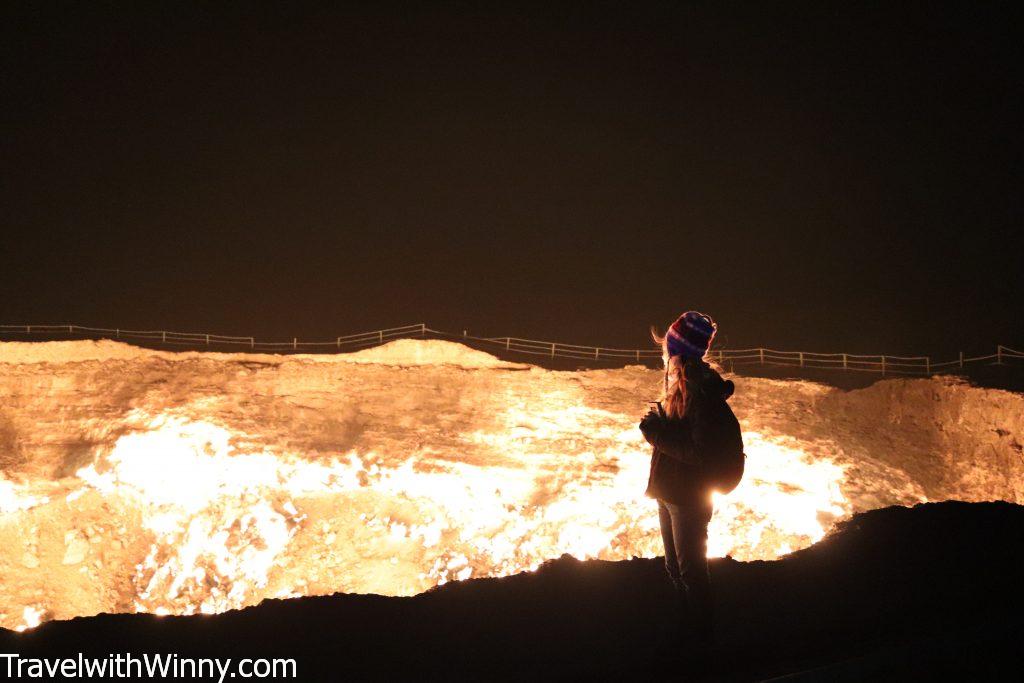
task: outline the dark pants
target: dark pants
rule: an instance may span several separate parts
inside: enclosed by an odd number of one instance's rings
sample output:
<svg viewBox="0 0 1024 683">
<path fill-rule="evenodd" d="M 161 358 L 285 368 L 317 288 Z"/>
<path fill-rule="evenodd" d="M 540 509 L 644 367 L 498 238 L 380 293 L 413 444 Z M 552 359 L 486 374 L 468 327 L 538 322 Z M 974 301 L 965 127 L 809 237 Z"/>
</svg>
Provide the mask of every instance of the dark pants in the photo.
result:
<svg viewBox="0 0 1024 683">
<path fill-rule="evenodd" d="M 690 635 L 702 641 L 711 641 L 713 633 L 713 610 L 710 578 L 706 556 L 707 548 L 707 528 L 713 512 L 713 506 L 709 495 L 696 497 L 690 504 L 678 505 L 658 500 L 660 526 L 665 549 L 665 561 L 666 569 L 676 588 L 680 626 Z"/>
</svg>

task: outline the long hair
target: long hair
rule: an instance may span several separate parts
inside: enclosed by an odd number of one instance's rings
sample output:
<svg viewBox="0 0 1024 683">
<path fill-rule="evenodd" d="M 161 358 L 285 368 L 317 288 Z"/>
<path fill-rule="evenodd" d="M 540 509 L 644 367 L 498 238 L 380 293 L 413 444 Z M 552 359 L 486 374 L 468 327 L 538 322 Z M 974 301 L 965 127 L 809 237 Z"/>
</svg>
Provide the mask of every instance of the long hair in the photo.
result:
<svg viewBox="0 0 1024 683">
<path fill-rule="evenodd" d="M 681 418 L 685 414 L 687 405 L 687 396 L 685 379 L 683 373 L 683 360 L 681 356 L 668 356 L 667 335 L 660 335 L 652 325 L 651 330 L 652 339 L 661 347 L 663 363 L 665 370 L 660 400 L 667 416 L 671 418 Z"/>
</svg>

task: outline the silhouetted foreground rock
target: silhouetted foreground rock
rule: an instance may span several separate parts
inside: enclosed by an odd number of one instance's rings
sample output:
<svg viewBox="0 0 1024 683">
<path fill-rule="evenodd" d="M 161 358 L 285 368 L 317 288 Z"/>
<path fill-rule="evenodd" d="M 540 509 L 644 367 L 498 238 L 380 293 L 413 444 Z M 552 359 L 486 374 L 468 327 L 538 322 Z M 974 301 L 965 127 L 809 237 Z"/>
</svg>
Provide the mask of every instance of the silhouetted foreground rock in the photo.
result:
<svg viewBox="0 0 1024 683">
<path fill-rule="evenodd" d="M 348 595 L 266 602 L 256 607 L 215 616 L 159 617 L 148 615 L 108 615 L 48 623 L 27 634 L 0 631 L 0 650 L 26 657 L 157 653 L 197 657 L 294 657 L 300 680 L 463 678 L 542 678 L 589 675 L 604 679 L 651 673 L 650 649 L 667 617 L 669 587 L 659 560 L 579 562 L 565 556 L 529 574 L 451 584 L 412 598 Z M 859 514 L 817 545 L 774 562 L 712 561 L 719 611 L 718 631 L 723 651 L 706 680 L 745 680 L 793 674 L 793 680 L 874 680 L 944 674 L 981 680 L 1019 675 L 1024 659 L 1019 652 L 1017 623 L 1024 601 L 1024 508 L 1009 503 L 946 503 L 895 507 Z"/>
</svg>

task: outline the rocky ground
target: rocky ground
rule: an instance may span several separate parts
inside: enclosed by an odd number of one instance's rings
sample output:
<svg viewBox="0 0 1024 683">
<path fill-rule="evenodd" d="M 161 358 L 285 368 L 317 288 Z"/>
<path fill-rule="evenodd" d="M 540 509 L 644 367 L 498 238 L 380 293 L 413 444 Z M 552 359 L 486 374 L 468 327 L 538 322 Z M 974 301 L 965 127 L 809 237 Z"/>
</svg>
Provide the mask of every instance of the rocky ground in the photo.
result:
<svg viewBox="0 0 1024 683">
<path fill-rule="evenodd" d="M 650 650 L 667 616 L 668 586 L 657 559 L 610 562 L 561 558 L 529 574 L 452 583 L 411 598 L 349 595 L 266 601 L 258 606 L 213 616 L 166 617 L 138 614 L 107 615 L 51 622 L 24 634 L 0 630 L 0 652 L 16 652 L 22 657 L 158 653 L 195 656 L 295 658 L 300 680 L 545 679 L 580 677 L 621 680 L 680 672 L 676 667 L 659 672 Z M 1017 626 L 1024 602 L 1024 508 L 1009 503 L 946 503 L 881 509 L 853 516 L 820 543 L 776 561 L 738 562 L 724 558 L 711 563 L 718 600 L 720 650 L 710 669 L 694 680 L 743 681 L 788 676 L 785 680 L 918 680 L 930 677 L 964 680 L 1015 680 L 1024 664 Z"/>
<path fill-rule="evenodd" d="M 109 341 L 0 344 L 0 621 L 6 627 L 27 623 L 23 610 L 30 607 L 45 620 L 108 612 L 214 610 L 255 604 L 266 598 L 339 592 L 411 595 L 446 580 L 516 573 L 564 553 L 617 561 L 659 553 L 655 508 L 642 496 L 649 454 L 635 424 L 657 392 L 661 373 L 642 366 L 565 372 L 508 362 L 458 344 L 435 340 L 401 340 L 354 354 L 293 356 L 151 351 Z M 809 381 L 739 376 L 733 404 L 748 440 L 748 477 L 721 505 L 712 526 L 712 553 L 762 560 L 807 545 L 844 513 L 944 499 L 1024 501 L 1024 396 L 947 378 L 889 379 L 852 391 Z"/>
</svg>

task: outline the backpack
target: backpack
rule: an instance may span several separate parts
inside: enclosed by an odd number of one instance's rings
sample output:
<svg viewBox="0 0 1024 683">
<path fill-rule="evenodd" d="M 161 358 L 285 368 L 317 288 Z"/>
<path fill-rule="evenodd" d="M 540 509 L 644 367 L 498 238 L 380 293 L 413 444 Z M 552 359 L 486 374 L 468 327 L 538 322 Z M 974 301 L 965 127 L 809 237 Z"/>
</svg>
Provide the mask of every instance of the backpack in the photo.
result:
<svg viewBox="0 0 1024 683">
<path fill-rule="evenodd" d="M 706 480 L 711 488 L 723 494 L 727 494 L 734 490 L 741 480 L 745 469 L 745 456 L 740 425 L 727 401 L 734 392 L 734 383 L 730 380 L 723 380 L 717 372 L 704 363 L 688 363 L 685 371 L 688 395 L 687 415 L 690 419 L 693 443 L 703 462 L 702 469 Z"/>
</svg>

